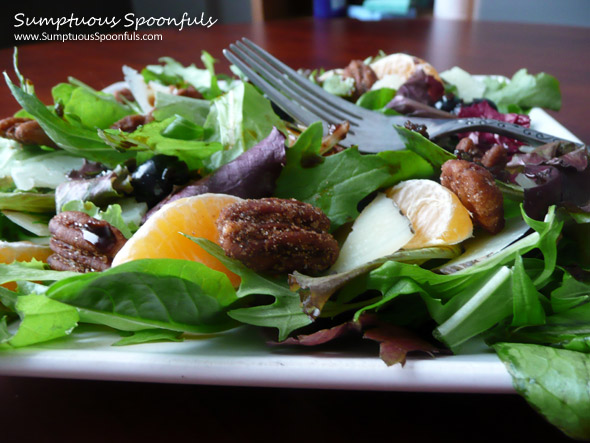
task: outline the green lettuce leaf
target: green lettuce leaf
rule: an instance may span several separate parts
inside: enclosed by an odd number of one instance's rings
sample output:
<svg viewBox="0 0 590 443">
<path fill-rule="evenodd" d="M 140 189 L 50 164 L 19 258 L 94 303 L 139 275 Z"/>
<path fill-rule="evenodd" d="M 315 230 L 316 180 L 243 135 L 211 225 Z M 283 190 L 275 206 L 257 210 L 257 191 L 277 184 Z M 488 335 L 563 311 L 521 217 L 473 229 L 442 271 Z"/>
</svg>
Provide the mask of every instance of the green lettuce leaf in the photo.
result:
<svg viewBox="0 0 590 443">
<path fill-rule="evenodd" d="M 590 439 L 590 355 L 572 351 L 556 349 L 539 345 L 512 343 L 499 343 L 493 346 L 498 355 L 505 364 L 513 379 L 513 384 L 516 390 L 528 401 L 530 405 L 544 416 L 550 422 L 572 438 L 586 440 Z"/>
<path fill-rule="evenodd" d="M 558 110 L 561 108 L 561 94 L 558 80 L 554 77 L 545 73 L 541 73 L 534 75 L 529 74 L 526 69 L 519 69 L 508 82 L 492 77 L 487 77 L 484 81 L 486 85 L 485 97 L 495 102 L 501 111 L 506 111 L 509 105 L 516 105 L 524 109 L 529 109 L 533 107 L 537 107 Z"/>
<path fill-rule="evenodd" d="M 240 83 L 228 92 L 213 100 L 211 111 L 204 126 L 214 131 L 210 140 L 223 144 L 224 150 L 213 154 L 207 165 L 208 169 L 212 171 L 234 159 L 266 137 L 274 127 L 284 132 L 284 122 L 273 112 L 270 102 L 257 91 L 255 87 L 247 83 Z"/>
<path fill-rule="evenodd" d="M 78 200 L 72 200 L 62 206 L 62 211 L 76 211 L 83 212 L 94 218 L 105 221 L 120 230 L 125 238 L 129 239 L 132 235 L 139 227 L 139 223 L 125 221 L 122 214 L 122 207 L 118 204 L 111 204 L 103 211 L 91 202 L 85 202 Z"/>
<path fill-rule="evenodd" d="M 164 93 L 160 91 L 156 91 L 155 100 L 155 108 L 152 114 L 157 121 L 161 121 L 174 116 L 178 115 L 200 126 L 204 126 L 206 120 L 210 110 L 211 104 L 208 100 L 203 100 L 172 94 Z"/>
<path fill-rule="evenodd" d="M 86 127 L 91 129 L 98 128 L 104 129 L 110 127 L 113 123 L 134 112 L 129 107 L 118 102 L 113 95 L 108 94 L 96 91 L 88 87 L 78 86 L 68 83 L 61 83 L 52 88 L 52 95 L 55 103 L 61 105 L 65 117 L 81 124 Z"/>
<path fill-rule="evenodd" d="M 7 341 L 12 347 L 22 347 L 66 336 L 77 326 L 79 320 L 79 316 L 76 309 L 67 305 L 50 299 L 43 295 L 26 295 L 17 297 L 16 306 L 16 311 L 21 319 L 17 332 Z"/>
</svg>

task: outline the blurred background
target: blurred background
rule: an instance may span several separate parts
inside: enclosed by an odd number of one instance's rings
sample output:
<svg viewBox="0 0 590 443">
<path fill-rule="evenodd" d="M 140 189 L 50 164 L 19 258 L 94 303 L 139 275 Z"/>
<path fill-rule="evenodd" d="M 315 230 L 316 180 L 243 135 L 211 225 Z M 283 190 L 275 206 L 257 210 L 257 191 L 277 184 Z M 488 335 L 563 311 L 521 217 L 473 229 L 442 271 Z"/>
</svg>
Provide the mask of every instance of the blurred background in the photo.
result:
<svg viewBox="0 0 590 443">
<path fill-rule="evenodd" d="M 78 17 L 114 17 L 123 18 L 126 13 L 133 12 L 136 16 L 151 17 L 181 17 L 185 12 L 191 17 L 212 17 L 218 19 L 218 23 L 257 22 L 299 16 L 313 16 L 323 19 L 346 16 L 361 20 L 378 20 L 417 17 L 433 17 L 451 19 L 553 24 L 590 27 L 590 0 L 380 0 L 166 0 L 124 0 L 96 3 L 66 0 L 41 3 L 37 1 L 23 0 L 17 2 L 5 2 L 0 17 L 0 44 L 3 48 L 15 45 L 14 32 L 55 32 L 54 27 L 14 28 L 16 13 L 23 13 L 28 17 L 68 17 L 73 13 Z M 85 28 L 83 32 L 114 32 L 127 30 L 122 23 L 116 28 Z"/>
</svg>

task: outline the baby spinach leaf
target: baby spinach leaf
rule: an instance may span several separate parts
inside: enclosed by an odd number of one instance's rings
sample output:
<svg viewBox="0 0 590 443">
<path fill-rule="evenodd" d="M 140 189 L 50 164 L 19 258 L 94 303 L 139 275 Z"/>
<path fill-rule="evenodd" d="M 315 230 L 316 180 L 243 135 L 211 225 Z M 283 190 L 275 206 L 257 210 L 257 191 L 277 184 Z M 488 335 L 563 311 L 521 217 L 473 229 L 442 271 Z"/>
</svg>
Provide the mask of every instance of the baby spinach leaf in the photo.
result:
<svg viewBox="0 0 590 443">
<path fill-rule="evenodd" d="M 497 343 L 494 348 L 512 376 L 514 387 L 528 402 L 550 422 L 572 438 L 585 440 L 590 439 L 590 355 L 572 351 L 531 344 L 509 343 Z"/>
<path fill-rule="evenodd" d="M 375 90 L 371 90 L 361 95 L 356 102 L 357 105 L 367 109 L 381 112 L 385 114 L 394 115 L 399 115 L 399 113 L 385 106 L 393 99 L 396 94 L 396 90 L 389 88 L 380 88 Z"/>
<path fill-rule="evenodd" d="M 134 330 L 158 328 L 199 333 L 207 333 L 221 331 L 236 325 L 226 314 L 227 309 L 236 299 L 236 294 L 226 275 L 196 262 L 170 259 L 145 259 L 126 263 L 100 273 L 90 273 L 66 279 L 51 286 L 46 294 L 53 299 L 75 306 L 81 310 L 81 320 L 104 324 L 123 330 Z"/>
</svg>

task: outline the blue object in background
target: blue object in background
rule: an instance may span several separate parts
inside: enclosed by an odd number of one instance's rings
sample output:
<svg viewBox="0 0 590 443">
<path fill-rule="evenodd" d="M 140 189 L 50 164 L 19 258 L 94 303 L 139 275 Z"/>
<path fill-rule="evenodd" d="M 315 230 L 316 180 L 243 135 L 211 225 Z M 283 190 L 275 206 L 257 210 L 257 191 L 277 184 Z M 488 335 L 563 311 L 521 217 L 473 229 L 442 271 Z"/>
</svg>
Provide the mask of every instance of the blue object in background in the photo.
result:
<svg viewBox="0 0 590 443">
<path fill-rule="evenodd" d="M 338 17 L 346 15 L 346 0 L 314 0 L 313 4 L 314 12 L 314 16 L 318 18 L 327 18 Z"/>
</svg>

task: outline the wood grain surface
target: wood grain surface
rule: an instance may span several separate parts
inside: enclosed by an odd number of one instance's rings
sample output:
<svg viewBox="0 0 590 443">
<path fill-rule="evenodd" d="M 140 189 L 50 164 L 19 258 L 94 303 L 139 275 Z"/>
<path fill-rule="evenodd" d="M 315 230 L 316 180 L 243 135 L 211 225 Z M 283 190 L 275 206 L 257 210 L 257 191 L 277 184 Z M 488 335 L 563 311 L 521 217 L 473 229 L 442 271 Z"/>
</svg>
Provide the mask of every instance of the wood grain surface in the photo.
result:
<svg viewBox="0 0 590 443">
<path fill-rule="evenodd" d="M 231 42 L 246 36 L 295 68 L 332 68 L 346 66 L 351 59 L 364 58 L 381 50 L 388 52 L 405 52 L 425 59 L 441 71 L 457 65 L 474 74 L 497 74 L 509 76 L 524 66 L 532 73 L 544 71 L 556 76 L 560 82 L 563 98 L 562 110 L 552 114 L 582 140 L 590 140 L 590 127 L 587 123 L 587 108 L 590 101 L 590 58 L 585 54 L 590 46 L 590 28 L 487 22 L 468 22 L 430 19 L 363 22 L 347 19 L 317 20 L 302 18 L 291 20 L 279 20 L 255 24 L 215 25 L 210 28 L 195 28 L 178 31 L 173 29 L 153 33 L 162 35 L 162 41 L 87 41 L 53 42 L 22 46 L 19 50 L 19 65 L 24 75 L 32 80 L 41 100 L 50 101 L 50 88 L 58 82 L 67 80 L 67 76 L 73 76 L 98 89 L 122 78 L 121 66 L 125 64 L 137 68 L 156 62 L 159 57 L 170 56 L 184 63 L 200 63 L 200 50 L 205 49 L 220 61 L 218 70 L 228 72 L 228 64 L 221 53 Z M 3 86 L 0 90 L 0 102 L 6 115 L 18 109 L 7 88 Z M 2 49 L 0 53 L 0 69 L 12 72 L 12 49 Z"/>
</svg>

